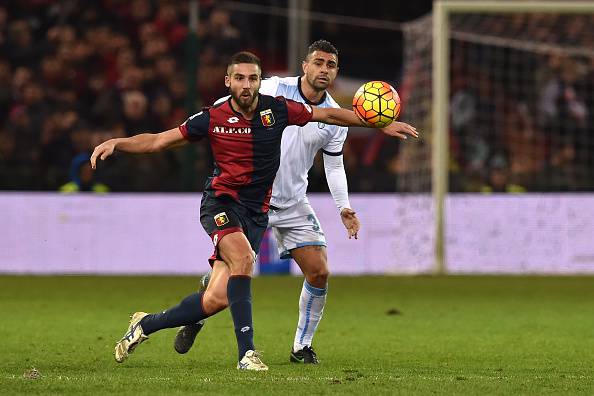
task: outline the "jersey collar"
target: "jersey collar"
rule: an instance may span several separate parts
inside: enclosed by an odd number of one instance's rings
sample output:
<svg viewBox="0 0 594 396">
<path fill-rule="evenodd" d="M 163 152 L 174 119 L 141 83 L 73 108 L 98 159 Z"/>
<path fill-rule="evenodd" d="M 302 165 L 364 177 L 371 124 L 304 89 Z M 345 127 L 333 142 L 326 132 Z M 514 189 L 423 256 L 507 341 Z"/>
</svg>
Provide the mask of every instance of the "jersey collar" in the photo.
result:
<svg viewBox="0 0 594 396">
<path fill-rule="evenodd" d="M 236 110 L 234 108 L 232 104 L 232 97 L 230 94 L 228 100 L 227 98 L 228 105 L 232 112 L 239 117 L 240 117 L 248 121 L 252 121 L 255 117 L 255 114 L 253 119 L 249 119 L 249 120 L 244 117 L 243 114 Z M 254 114 L 261 108 L 262 104 L 262 100 L 261 95 L 262 94 L 258 93 L 258 104 L 254 112 Z"/>
<path fill-rule="evenodd" d="M 302 98 L 304 102 L 310 105 L 317 105 L 315 106 L 322 104 L 326 99 L 327 93 L 325 90 L 322 97 L 319 102 L 316 103 L 311 101 L 307 99 L 302 90 L 301 85 L 301 76 L 299 76 L 298 79 L 298 85 L 297 83 L 299 93 Z"/>
</svg>

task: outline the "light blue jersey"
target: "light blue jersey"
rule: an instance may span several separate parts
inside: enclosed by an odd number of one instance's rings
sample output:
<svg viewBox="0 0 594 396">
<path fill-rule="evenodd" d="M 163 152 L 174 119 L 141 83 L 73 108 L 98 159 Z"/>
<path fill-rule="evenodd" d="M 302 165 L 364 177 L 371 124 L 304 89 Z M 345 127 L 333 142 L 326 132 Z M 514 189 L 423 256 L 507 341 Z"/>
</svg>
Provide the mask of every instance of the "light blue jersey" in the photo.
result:
<svg viewBox="0 0 594 396">
<path fill-rule="evenodd" d="M 280 168 L 277 173 L 273 186 L 271 205 L 280 208 L 288 208 L 305 198 L 308 184 L 308 171 L 312 166 L 316 153 L 321 149 L 327 155 L 341 155 L 346 136 L 349 128 L 315 122 L 311 122 L 302 127 L 296 126 L 288 126 L 282 135 Z M 262 81 L 260 93 L 273 96 L 281 96 L 299 102 L 325 108 L 330 107 L 336 108 L 340 107 L 327 92 L 321 103 L 317 104 L 309 102 L 300 91 L 300 77 L 272 77 Z"/>
</svg>

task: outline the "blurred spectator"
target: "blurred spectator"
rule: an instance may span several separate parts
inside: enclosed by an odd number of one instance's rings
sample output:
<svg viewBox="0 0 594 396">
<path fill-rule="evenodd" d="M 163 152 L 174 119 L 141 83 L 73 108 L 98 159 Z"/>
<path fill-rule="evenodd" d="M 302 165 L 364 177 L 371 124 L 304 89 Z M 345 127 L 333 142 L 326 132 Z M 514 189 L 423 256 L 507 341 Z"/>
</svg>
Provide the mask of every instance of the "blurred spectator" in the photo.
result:
<svg viewBox="0 0 594 396">
<path fill-rule="evenodd" d="M 170 47 L 174 49 L 180 45 L 187 35 L 187 27 L 179 22 L 179 14 L 178 5 L 171 2 L 161 4 L 155 20 L 155 26 L 167 39 Z"/>
<path fill-rule="evenodd" d="M 230 12 L 221 8 L 215 8 L 211 12 L 207 23 L 199 30 L 199 36 L 206 50 L 203 54 L 202 63 L 212 63 L 225 64 L 227 59 L 236 52 L 242 49 L 243 44 L 241 38 L 239 30 L 232 25 Z"/>
<path fill-rule="evenodd" d="M 573 59 L 566 57 L 561 60 L 559 73 L 552 74 L 543 89 L 539 102 L 539 109 L 541 113 L 542 127 L 549 132 L 550 145 L 555 149 L 551 154 L 551 164 L 556 173 L 550 177 L 559 178 L 558 167 L 564 168 L 563 173 L 568 175 L 568 188 L 572 190 L 582 190 L 591 184 L 590 178 L 589 160 L 592 156 L 592 144 L 591 130 L 592 126 L 589 122 L 591 110 L 587 106 L 586 97 L 593 94 L 584 91 L 582 87 L 587 86 L 583 79 L 588 76 L 585 67 Z M 573 162 L 571 173 L 566 169 L 569 165 L 568 161 Z M 558 180 L 555 185 L 559 186 Z"/>
<path fill-rule="evenodd" d="M 551 157 L 546 172 L 546 187 L 548 191 L 574 191 L 578 189 L 577 175 L 578 176 L 576 161 L 575 163 L 576 156 L 575 147 L 571 140 L 566 140 L 563 144 L 551 153 Z"/>
<path fill-rule="evenodd" d="M 129 23 L 133 26 L 136 26 L 146 21 L 150 20 L 153 10 L 152 6 L 151 1 L 147 0 L 133 0 L 130 5 L 129 14 L 128 16 L 130 19 Z"/>
<path fill-rule="evenodd" d="M 96 175 L 91 168 L 89 160 L 91 155 L 83 153 L 76 156 L 72 161 L 70 168 L 70 181 L 60 187 L 59 191 L 63 193 L 91 192 L 98 193 L 106 193 L 110 190 L 107 185 L 100 183 L 95 180 Z"/>
<path fill-rule="evenodd" d="M 8 115 L 13 95 L 12 94 L 12 81 L 13 77 L 10 63 L 6 60 L 0 59 L 0 126 L 4 123 Z"/>
<path fill-rule="evenodd" d="M 155 128 L 155 124 L 149 115 L 148 108 L 148 101 L 145 95 L 140 91 L 130 91 L 123 94 L 123 112 L 124 124 L 127 136 L 131 136 L 135 134 L 150 131 Z"/>
<path fill-rule="evenodd" d="M 576 82 L 580 77 L 578 69 L 578 64 L 572 59 L 567 58 L 562 61 L 560 73 L 553 74 L 543 90 L 539 105 L 539 109 L 543 115 L 543 122 L 548 126 L 564 134 L 569 134 L 574 135 L 577 131 L 586 127 L 586 123 L 588 116 L 588 110 L 583 98 L 579 96 Z"/>
<path fill-rule="evenodd" d="M 30 25 L 24 20 L 16 20 L 9 24 L 8 35 L 8 52 L 13 65 L 18 66 L 33 66 L 36 62 L 40 54 L 40 50 L 38 46 L 33 43 L 33 36 Z"/>
<path fill-rule="evenodd" d="M 521 193 L 526 192 L 526 189 L 520 185 L 512 183 L 510 180 L 510 172 L 504 158 L 500 156 L 495 156 L 491 162 L 489 169 L 487 183 L 482 186 L 480 191 L 483 193 Z"/>
<path fill-rule="evenodd" d="M 513 179 L 512 181 L 525 187 L 531 190 L 539 190 L 546 182 L 543 173 L 546 169 L 546 137 L 538 128 L 526 104 L 512 101 L 506 107 L 502 133 L 505 144 L 501 147 L 506 153 L 509 160 L 509 164 L 507 164 L 507 160 L 499 162 L 506 162 L 508 177 Z"/>
<path fill-rule="evenodd" d="M 18 159 L 16 156 L 16 140 L 14 134 L 3 130 L 0 134 L 0 169 L 2 169 L 1 174 L 4 176 L 9 173 L 11 167 L 16 167 L 19 163 Z"/>
</svg>

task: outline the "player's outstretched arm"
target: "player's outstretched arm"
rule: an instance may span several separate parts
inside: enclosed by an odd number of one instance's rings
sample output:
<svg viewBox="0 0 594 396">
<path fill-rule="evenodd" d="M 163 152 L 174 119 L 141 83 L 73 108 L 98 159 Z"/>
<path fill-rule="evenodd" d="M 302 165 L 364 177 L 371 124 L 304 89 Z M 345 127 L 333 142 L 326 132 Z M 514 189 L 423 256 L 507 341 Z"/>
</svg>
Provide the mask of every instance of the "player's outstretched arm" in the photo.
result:
<svg viewBox="0 0 594 396">
<path fill-rule="evenodd" d="M 379 129 L 384 133 L 390 136 L 397 137 L 404 140 L 407 139 L 407 135 L 417 138 L 420 137 L 415 127 L 403 122 L 394 121 L 385 127 Z"/>
<path fill-rule="evenodd" d="M 326 108 L 312 107 L 312 121 L 322 122 L 328 124 L 343 126 L 364 127 L 368 127 L 373 128 L 373 126 L 365 123 L 353 112 L 355 111 L 339 108 Z M 406 123 L 393 121 L 389 126 L 383 128 L 379 128 L 382 132 L 390 136 L 398 137 L 402 139 L 406 139 L 406 134 L 418 138 L 418 134 L 416 128 Z"/>
<path fill-rule="evenodd" d="M 184 144 L 186 141 L 178 128 L 174 128 L 160 133 L 154 134 L 147 133 L 135 135 L 131 137 L 110 139 L 95 147 L 90 159 L 92 168 L 95 169 L 97 159 L 104 160 L 111 155 L 117 150 L 129 153 L 150 153 L 159 151 Z"/>
<path fill-rule="evenodd" d="M 368 127 L 353 111 L 340 108 L 330 108 L 312 107 L 312 117 L 311 121 L 341 126 Z"/>
</svg>

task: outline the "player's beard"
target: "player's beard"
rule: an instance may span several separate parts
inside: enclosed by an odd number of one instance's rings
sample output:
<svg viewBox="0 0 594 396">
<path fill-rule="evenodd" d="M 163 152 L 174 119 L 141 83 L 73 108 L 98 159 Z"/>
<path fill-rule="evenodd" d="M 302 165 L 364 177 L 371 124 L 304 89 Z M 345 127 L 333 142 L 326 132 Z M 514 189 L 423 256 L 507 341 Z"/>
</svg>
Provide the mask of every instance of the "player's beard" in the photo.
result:
<svg viewBox="0 0 594 396">
<path fill-rule="evenodd" d="M 329 77 L 325 75 L 326 79 L 327 80 L 321 80 L 317 78 L 320 77 L 324 77 L 319 75 L 318 76 L 314 76 L 312 77 L 306 76 L 309 84 L 315 90 L 319 92 L 321 91 L 325 91 L 328 87 L 329 86 L 331 81 Z"/>
<path fill-rule="evenodd" d="M 246 111 L 250 110 L 250 108 L 254 102 L 255 99 L 257 98 L 258 92 L 257 90 L 252 94 L 248 97 L 249 96 L 242 96 L 242 94 L 247 90 L 242 90 L 238 95 L 234 92 L 230 90 L 230 93 L 233 99 L 239 106 L 242 110 Z"/>
</svg>

